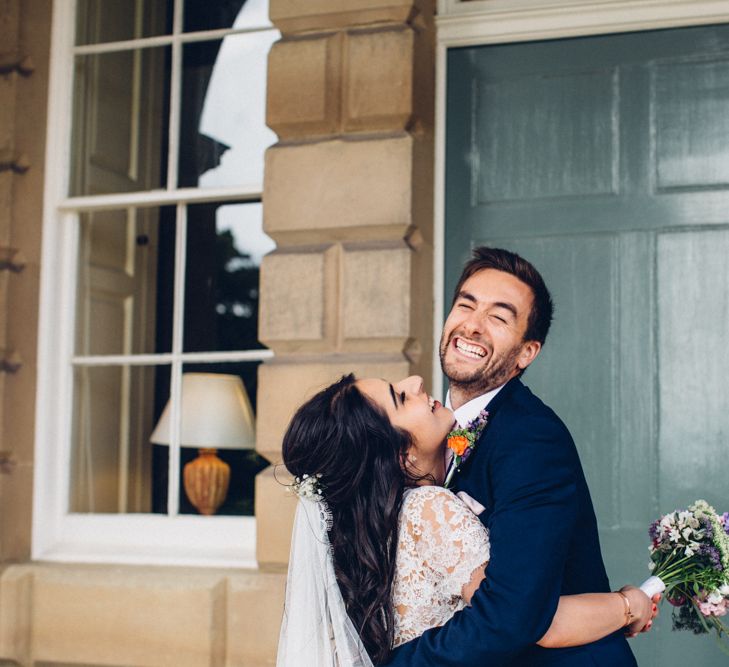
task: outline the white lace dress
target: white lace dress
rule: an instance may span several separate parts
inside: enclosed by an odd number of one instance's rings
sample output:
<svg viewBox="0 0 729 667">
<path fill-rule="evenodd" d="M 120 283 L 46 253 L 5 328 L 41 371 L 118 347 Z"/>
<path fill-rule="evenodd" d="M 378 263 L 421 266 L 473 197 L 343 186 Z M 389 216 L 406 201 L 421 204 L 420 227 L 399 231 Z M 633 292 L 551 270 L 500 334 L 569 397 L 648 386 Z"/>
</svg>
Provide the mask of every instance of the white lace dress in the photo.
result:
<svg viewBox="0 0 729 667">
<path fill-rule="evenodd" d="M 393 602 L 395 610 L 395 647 L 419 636 L 426 630 L 442 625 L 466 605 L 461 591 L 470 581 L 475 570 L 484 566 L 489 559 L 490 550 L 488 531 L 466 505 L 452 491 L 436 486 L 423 486 L 406 490 L 400 515 L 396 572 L 393 587 Z"/>
</svg>

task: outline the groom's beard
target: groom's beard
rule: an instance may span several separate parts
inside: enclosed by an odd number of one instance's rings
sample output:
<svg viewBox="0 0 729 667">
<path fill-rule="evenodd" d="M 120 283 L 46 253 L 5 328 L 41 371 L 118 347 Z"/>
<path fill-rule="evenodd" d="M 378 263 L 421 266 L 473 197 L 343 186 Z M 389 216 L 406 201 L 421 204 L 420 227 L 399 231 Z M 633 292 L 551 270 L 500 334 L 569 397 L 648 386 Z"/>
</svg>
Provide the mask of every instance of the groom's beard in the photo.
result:
<svg viewBox="0 0 729 667">
<path fill-rule="evenodd" d="M 470 399 L 474 398 L 503 385 L 518 371 L 516 361 L 521 351 L 521 344 L 510 349 L 505 353 L 498 355 L 493 352 L 483 367 L 466 370 L 458 369 L 455 364 L 449 363 L 446 358 L 449 345 L 456 334 L 454 331 L 446 341 L 443 336 L 440 343 L 439 352 L 441 367 L 444 374 L 448 379 L 451 387 L 458 390 Z"/>
</svg>

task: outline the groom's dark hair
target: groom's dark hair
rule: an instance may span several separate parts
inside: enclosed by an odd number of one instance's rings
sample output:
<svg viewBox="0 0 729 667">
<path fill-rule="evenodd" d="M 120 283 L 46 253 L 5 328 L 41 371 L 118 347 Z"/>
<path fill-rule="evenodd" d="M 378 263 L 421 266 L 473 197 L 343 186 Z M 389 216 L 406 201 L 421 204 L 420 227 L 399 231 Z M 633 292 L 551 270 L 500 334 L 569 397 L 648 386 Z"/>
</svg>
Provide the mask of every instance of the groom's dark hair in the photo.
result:
<svg viewBox="0 0 729 667">
<path fill-rule="evenodd" d="M 533 296 L 533 302 L 524 336 L 524 341 L 535 340 L 542 344 L 545 342 L 553 316 L 553 304 L 551 296 L 541 275 L 532 264 L 517 254 L 504 249 L 480 246 L 473 249 L 471 258 L 465 265 L 454 293 L 454 303 L 457 298 L 465 281 L 479 271 L 487 269 L 493 269 L 511 274 L 531 288 Z"/>
</svg>

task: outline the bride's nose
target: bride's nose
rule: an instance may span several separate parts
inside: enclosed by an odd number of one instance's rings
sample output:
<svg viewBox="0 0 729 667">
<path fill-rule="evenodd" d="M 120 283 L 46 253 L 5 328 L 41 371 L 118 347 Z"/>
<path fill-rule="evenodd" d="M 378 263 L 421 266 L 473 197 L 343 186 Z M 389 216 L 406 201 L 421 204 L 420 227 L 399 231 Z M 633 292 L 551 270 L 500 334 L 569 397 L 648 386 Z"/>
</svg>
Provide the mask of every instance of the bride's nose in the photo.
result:
<svg viewBox="0 0 729 667">
<path fill-rule="evenodd" d="M 415 375 L 414 376 L 410 376 L 398 383 L 400 390 L 405 391 L 411 395 L 418 395 L 424 392 L 424 382 L 422 377 Z"/>
</svg>

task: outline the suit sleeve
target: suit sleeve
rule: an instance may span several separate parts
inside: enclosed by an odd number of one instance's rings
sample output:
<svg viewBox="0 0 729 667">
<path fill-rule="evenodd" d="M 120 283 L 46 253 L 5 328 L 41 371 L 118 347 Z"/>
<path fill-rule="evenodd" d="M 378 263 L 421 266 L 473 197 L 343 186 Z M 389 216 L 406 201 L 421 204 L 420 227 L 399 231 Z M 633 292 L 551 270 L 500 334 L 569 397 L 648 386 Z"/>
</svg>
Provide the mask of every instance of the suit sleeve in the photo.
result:
<svg viewBox="0 0 729 667">
<path fill-rule="evenodd" d="M 397 648 L 388 664 L 396 666 L 415 665 L 494 667 L 511 664 L 514 657 L 541 639 L 550 625 L 558 604 L 566 558 L 577 514 L 576 499 L 577 460 L 572 441 L 564 425 L 550 413 L 509 421 L 508 427 L 490 434 L 488 456 L 478 474 L 489 475 L 492 491 L 493 509 L 490 520 L 491 556 L 486 578 L 472 599 L 471 606 L 458 613 L 443 627 L 427 631 L 421 637 Z"/>
</svg>

